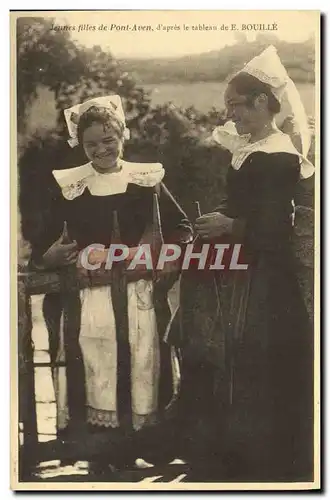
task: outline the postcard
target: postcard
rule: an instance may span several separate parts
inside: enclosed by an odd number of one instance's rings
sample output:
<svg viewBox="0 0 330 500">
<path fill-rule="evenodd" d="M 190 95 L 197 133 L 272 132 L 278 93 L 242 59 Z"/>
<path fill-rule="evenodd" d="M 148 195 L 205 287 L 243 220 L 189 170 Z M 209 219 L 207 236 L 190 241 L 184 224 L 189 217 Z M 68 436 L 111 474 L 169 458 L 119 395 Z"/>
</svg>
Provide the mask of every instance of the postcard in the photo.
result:
<svg viewBox="0 0 330 500">
<path fill-rule="evenodd" d="M 155 491 L 320 490 L 320 79 L 320 11 L 166 11 L 126 10 L 46 11 L 11 11 L 11 300 L 11 489 L 16 490 Z"/>
</svg>

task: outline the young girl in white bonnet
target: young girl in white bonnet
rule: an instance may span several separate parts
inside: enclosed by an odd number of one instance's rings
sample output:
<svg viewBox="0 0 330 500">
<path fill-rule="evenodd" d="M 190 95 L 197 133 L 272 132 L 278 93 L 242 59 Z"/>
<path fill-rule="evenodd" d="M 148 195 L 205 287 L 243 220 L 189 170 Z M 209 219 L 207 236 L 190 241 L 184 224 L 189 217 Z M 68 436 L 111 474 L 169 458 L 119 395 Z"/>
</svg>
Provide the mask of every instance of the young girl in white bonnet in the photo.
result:
<svg viewBox="0 0 330 500">
<path fill-rule="evenodd" d="M 165 331 L 171 316 L 167 294 L 170 284 L 164 286 L 164 280 L 156 281 L 150 271 L 149 275 L 137 275 L 129 282 L 114 280 L 110 286 L 87 288 L 80 291 L 69 290 L 71 310 L 66 301 L 67 295 L 46 295 L 44 309 L 50 334 L 51 356 L 53 361 L 66 361 L 68 366 L 55 369 L 54 375 L 56 395 L 58 433 L 63 438 L 78 437 L 82 443 L 86 425 L 91 432 L 111 431 L 117 434 L 140 430 L 157 423 L 178 389 L 177 354 L 175 348 L 164 341 Z M 38 241 L 34 246 L 32 259 L 36 268 L 52 270 L 76 269 L 78 255 L 91 244 L 102 244 L 107 250 L 114 240 L 136 250 L 141 241 L 150 244 L 154 228 L 154 214 L 160 212 L 160 227 L 157 234 L 161 241 L 184 244 L 191 238 L 191 228 L 186 216 L 162 182 L 164 170 L 160 163 L 130 163 L 122 158 L 125 139 L 128 135 L 121 100 L 117 94 L 90 100 L 64 111 L 72 147 L 80 143 L 89 161 L 79 167 L 52 171 L 61 191 L 60 197 L 53 200 L 53 205 Z M 155 208 L 155 193 L 158 201 Z"/>
</svg>

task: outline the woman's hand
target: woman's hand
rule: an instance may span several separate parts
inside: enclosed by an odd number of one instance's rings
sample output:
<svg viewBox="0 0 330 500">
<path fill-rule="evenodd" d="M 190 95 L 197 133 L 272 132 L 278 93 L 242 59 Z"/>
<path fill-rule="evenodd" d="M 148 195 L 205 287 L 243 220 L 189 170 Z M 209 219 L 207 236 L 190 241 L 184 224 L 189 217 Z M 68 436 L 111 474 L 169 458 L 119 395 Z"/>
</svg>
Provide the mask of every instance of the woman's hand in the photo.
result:
<svg viewBox="0 0 330 500">
<path fill-rule="evenodd" d="M 197 234 L 203 239 L 211 239 L 215 238 L 220 237 L 226 234 L 230 234 L 232 231 L 234 219 L 228 217 L 224 215 L 219 212 L 213 212 L 204 215 L 196 219 L 195 228 Z"/>
<path fill-rule="evenodd" d="M 58 240 L 56 240 L 46 252 L 43 256 L 43 264 L 45 268 L 54 268 L 63 266 L 67 266 L 76 262 L 78 255 L 77 244 L 76 240 L 71 243 L 63 243 L 63 240 L 65 240 L 65 236 L 64 231 Z"/>
</svg>

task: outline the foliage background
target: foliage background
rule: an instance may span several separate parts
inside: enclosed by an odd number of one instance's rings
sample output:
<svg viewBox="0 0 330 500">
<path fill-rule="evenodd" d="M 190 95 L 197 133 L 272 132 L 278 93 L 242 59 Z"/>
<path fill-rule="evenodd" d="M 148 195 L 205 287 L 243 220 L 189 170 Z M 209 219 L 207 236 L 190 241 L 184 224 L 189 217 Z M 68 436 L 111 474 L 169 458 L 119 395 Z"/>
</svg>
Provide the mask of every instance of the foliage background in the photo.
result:
<svg viewBox="0 0 330 500">
<path fill-rule="evenodd" d="M 193 217 L 193 200 L 199 200 L 203 212 L 208 211 L 218 204 L 224 190 L 226 171 L 230 158 L 227 152 L 209 143 L 205 139 L 216 125 L 222 123 L 222 110 L 213 108 L 208 111 L 202 111 L 192 106 L 185 108 L 167 103 L 152 105 L 150 94 L 139 82 L 220 82 L 271 43 L 277 46 L 279 54 L 295 82 L 314 82 L 314 41 L 310 39 L 303 43 L 289 43 L 278 40 L 272 36 L 259 35 L 253 43 L 239 38 L 236 44 L 206 54 L 169 59 L 151 59 L 142 62 L 134 59 L 116 60 L 111 53 L 103 51 L 100 46 L 86 48 L 73 42 L 68 32 L 51 30 L 52 18 L 28 18 L 17 19 L 17 118 L 19 173 L 19 203 L 21 215 L 21 225 L 19 239 L 20 258 L 25 259 L 29 251 L 27 243 L 38 231 L 51 198 L 59 194 L 51 174 L 51 170 L 77 166 L 85 161 L 84 154 L 80 147 L 72 149 L 67 144 L 67 136 L 62 111 L 69 106 L 88 98 L 117 92 L 122 98 L 131 137 L 125 148 L 125 159 L 132 161 L 161 161 L 166 169 L 166 183 L 188 214 Z M 57 119 L 50 126 L 37 129 L 29 126 L 29 114 L 41 88 L 47 88 L 53 96 Z M 297 203 L 313 207 L 313 187 L 310 181 L 297 191 Z M 314 160 L 314 144 L 309 157 Z"/>
</svg>

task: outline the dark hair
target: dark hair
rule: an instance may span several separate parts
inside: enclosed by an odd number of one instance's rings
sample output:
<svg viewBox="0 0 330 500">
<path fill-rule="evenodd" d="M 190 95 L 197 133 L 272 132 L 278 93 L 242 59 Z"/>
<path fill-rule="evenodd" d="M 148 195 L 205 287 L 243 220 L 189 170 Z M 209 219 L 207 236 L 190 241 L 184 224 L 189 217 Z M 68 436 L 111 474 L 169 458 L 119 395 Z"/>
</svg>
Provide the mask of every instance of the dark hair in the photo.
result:
<svg viewBox="0 0 330 500">
<path fill-rule="evenodd" d="M 123 122 L 112 112 L 108 108 L 102 107 L 92 106 L 83 113 L 79 119 L 77 132 L 78 136 L 78 140 L 81 145 L 82 143 L 82 137 L 85 130 L 94 123 L 103 124 L 105 129 L 111 129 L 118 138 L 122 138 L 124 132 L 125 126 Z"/>
<path fill-rule="evenodd" d="M 230 85 L 233 85 L 237 93 L 240 95 L 246 96 L 248 100 L 247 104 L 251 106 L 253 105 L 255 98 L 261 94 L 265 94 L 268 98 L 268 109 L 270 113 L 275 114 L 279 113 L 281 109 L 280 103 L 271 91 L 271 87 L 267 84 L 259 80 L 255 77 L 247 73 L 241 72 L 233 77 L 229 82 Z"/>
</svg>

